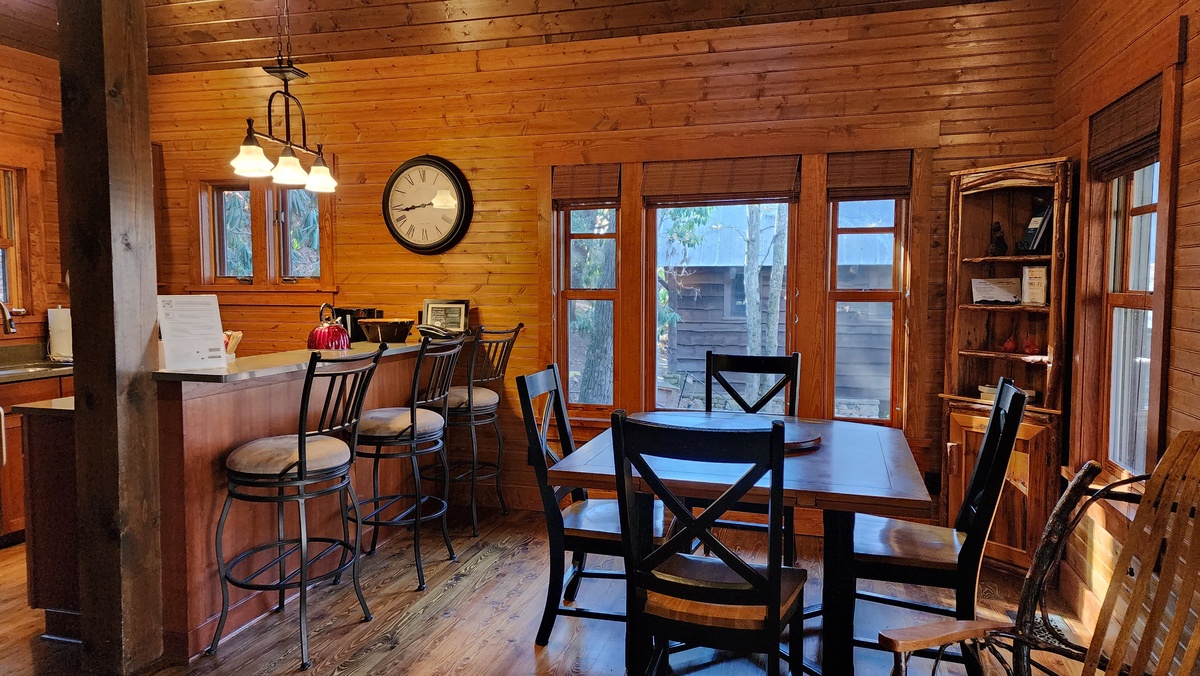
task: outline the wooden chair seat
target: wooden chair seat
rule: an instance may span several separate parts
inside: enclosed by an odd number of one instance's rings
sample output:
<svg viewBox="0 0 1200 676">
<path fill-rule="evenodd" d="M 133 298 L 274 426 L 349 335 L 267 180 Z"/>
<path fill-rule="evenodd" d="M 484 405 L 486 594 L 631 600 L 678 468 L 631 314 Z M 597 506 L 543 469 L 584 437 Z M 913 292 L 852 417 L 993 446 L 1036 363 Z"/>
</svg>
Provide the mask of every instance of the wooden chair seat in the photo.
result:
<svg viewBox="0 0 1200 676">
<path fill-rule="evenodd" d="M 958 565 L 959 555 L 967 535 L 947 527 L 943 527 L 869 515 L 856 516 L 854 535 L 854 555 L 856 560 L 910 567 L 918 567 L 954 571 Z"/>
<path fill-rule="evenodd" d="M 741 606 L 699 602 L 648 592 L 645 608 L 647 614 L 669 620 L 704 626 L 712 626 L 738 630 L 763 631 L 765 626 L 767 607 L 762 605 Z M 661 577 L 676 577 L 692 581 L 698 581 L 718 586 L 748 587 L 747 583 L 719 559 L 685 554 L 675 554 L 655 571 Z M 781 570 L 780 611 L 782 624 L 786 624 L 797 609 L 808 574 L 804 569 L 784 566 Z M 750 565 L 761 574 L 767 576 L 767 567 L 762 565 Z"/>
<path fill-rule="evenodd" d="M 611 499 L 600 499 L 590 498 L 572 503 L 562 511 L 565 536 L 569 537 L 594 538 L 621 542 L 621 531 L 617 500 Z M 653 520 L 653 537 L 656 542 L 662 541 L 664 531 L 664 510 L 662 501 L 655 501 Z"/>
</svg>

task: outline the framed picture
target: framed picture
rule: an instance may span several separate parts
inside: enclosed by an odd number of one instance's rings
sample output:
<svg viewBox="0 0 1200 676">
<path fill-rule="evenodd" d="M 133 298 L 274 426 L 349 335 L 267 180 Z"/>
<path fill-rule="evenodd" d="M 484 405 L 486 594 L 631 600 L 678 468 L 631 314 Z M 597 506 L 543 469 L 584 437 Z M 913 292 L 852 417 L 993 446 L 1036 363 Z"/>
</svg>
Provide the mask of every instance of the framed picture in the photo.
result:
<svg viewBox="0 0 1200 676">
<path fill-rule="evenodd" d="M 468 329 L 469 309 L 469 301 L 464 299 L 426 299 L 423 306 L 422 321 L 424 325 L 436 326 L 450 332 L 463 333 Z"/>
</svg>

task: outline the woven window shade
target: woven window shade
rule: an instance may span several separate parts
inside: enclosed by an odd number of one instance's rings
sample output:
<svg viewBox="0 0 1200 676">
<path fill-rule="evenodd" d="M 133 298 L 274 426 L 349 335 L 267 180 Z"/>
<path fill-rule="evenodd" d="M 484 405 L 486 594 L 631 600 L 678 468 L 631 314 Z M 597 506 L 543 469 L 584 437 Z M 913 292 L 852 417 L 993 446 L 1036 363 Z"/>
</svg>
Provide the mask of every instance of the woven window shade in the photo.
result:
<svg viewBox="0 0 1200 676">
<path fill-rule="evenodd" d="M 798 194 L 799 156 L 782 156 L 735 158 L 684 161 L 650 162 L 644 165 L 642 194 L 647 202 L 669 202 L 684 199 L 700 199 L 718 201 L 735 199 L 773 197 L 790 198 Z"/>
<path fill-rule="evenodd" d="M 1088 146 L 1088 171 L 1093 180 L 1108 181 L 1154 162 L 1158 158 L 1162 100 L 1162 87 L 1161 76 L 1157 76 L 1091 116 Z"/>
<path fill-rule="evenodd" d="M 552 196 L 553 200 L 572 201 L 585 201 L 616 200 L 620 198 L 620 164 L 587 164 L 585 165 L 575 165 L 555 166 L 552 170 Z"/>
<path fill-rule="evenodd" d="M 827 190 L 829 199 L 843 199 L 904 196 L 910 192 L 911 182 L 911 150 L 887 150 L 828 154 L 827 163 Z"/>
</svg>

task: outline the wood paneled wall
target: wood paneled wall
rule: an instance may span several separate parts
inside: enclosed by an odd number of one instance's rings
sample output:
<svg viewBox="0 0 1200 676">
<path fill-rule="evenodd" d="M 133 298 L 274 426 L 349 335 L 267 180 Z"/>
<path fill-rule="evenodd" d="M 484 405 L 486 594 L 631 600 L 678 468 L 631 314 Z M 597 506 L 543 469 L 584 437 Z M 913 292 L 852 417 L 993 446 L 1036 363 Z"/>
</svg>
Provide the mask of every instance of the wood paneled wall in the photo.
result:
<svg viewBox="0 0 1200 676">
<path fill-rule="evenodd" d="M 312 136 L 337 154 L 339 169 L 334 257 L 339 306 L 380 306 L 391 316 L 413 316 L 425 297 L 470 297 L 488 326 L 528 325 L 512 358 L 511 375 L 541 368 L 553 332 L 539 321 L 540 266 L 551 253 L 538 245 L 539 176 L 555 155 L 592 161 L 628 152 L 738 153 L 776 137 L 811 148 L 869 146 L 883 137 L 934 128 L 928 273 L 920 278 L 929 299 L 927 327 L 943 327 L 947 171 L 1044 156 L 1051 152 L 1056 8 L 1037 0 L 1012 1 L 810 21 L 426 56 L 304 64 L 313 76 L 292 88 L 305 104 Z M 157 75 L 151 82 L 152 136 L 163 145 L 168 210 L 160 250 L 160 284 L 166 291 L 183 292 L 196 259 L 188 244 L 195 227 L 189 181 L 233 177 L 228 165 L 244 133 L 244 117 L 262 118 L 273 80 L 255 69 Z M 475 194 L 475 220 L 465 240 L 448 254 L 431 257 L 412 255 L 394 242 L 383 225 L 379 207 L 383 182 L 401 162 L 422 152 L 443 156 L 464 169 Z M 250 304 L 225 315 L 227 328 L 248 330 L 244 352 L 299 346 L 315 319 L 315 303 L 300 308 Z M 937 464 L 944 352 L 940 331 L 930 330 L 909 373 L 919 379 L 921 428 L 909 432 Z M 534 480 L 525 467 L 515 391 L 509 388 L 504 406 L 512 482 L 530 487 Z M 517 503 L 537 507 L 533 492 Z M 823 233 L 824 222 L 801 225 Z"/>
<path fill-rule="evenodd" d="M 1194 55 L 1200 53 L 1200 3 L 1195 0 L 1143 0 L 1131 3 L 1118 0 L 1068 0 L 1063 6 L 1058 47 L 1060 68 L 1055 83 L 1056 134 L 1055 152 L 1079 157 L 1084 149 L 1084 126 L 1088 115 L 1163 70 L 1164 52 L 1174 50 L 1181 15 L 1192 16 L 1186 46 L 1191 58 L 1184 64 L 1182 119 L 1178 181 L 1171 322 L 1167 348 L 1170 361 L 1166 396 L 1168 437 L 1161 442 L 1162 449 L 1178 430 L 1200 428 L 1200 143 L 1200 63 Z M 1129 523 L 1129 517 L 1118 510 L 1094 508 L 1069 550 L 1062 580 L 1065 594 L 1084 617 L 1094 617 L 1112 571 L 1117 549 Z M 1092 457 L 1102 431 L 1089 422 L 1094 417 L 1075 414 L 1071 440 L 1072 458 Z M 1077 371 L 1073 388 L 1076 398 L 1099 396 L 1097 380 Z"/>
<path fill-rule="evenodd" d="M 10 148 L 30 148 L 42 163 L 40 186 L 35 203 L 29 206 L 39 214 L 29 214 L 29 227 L 40 228 L 42 235 L 30 242 L 32 283 L 38 287 L 38 295 L 44 290 L 46 302 L 51 306 L 69 303 L 66 287 L 61 284 L 63 278 L 59 240 L 58 211 L 54 134 L 61 131 L 59 69 L 57 61 L 22 50 L 0 46 L 0 144 L 12 144 Z M 45 308 L 28 307 L 32 314 L 42 309 L 40 317 L 18 318 L 18 333 L 0 339 L 25 342 L 27 338 L 45 335 Z M 37 295 L 26 289 L 26 296 Z"/>
</svg>

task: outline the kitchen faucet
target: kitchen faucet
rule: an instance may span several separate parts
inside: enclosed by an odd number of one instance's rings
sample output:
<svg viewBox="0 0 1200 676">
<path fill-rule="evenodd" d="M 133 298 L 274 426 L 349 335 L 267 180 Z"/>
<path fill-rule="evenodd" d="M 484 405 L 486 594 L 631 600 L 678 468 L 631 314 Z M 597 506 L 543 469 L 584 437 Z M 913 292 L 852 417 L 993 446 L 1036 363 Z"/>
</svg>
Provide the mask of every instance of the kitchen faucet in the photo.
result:
<svg viewBox="0 0 1200 676">
<path fill-rule="evenodd" d="M 2 330 L 3 334 L 15 334 L 17 331 L 12 311 L 9 308 L 7 303 L 0 302 L 0 313 L 3 317 L 3 325 Z"/>
</svg>

